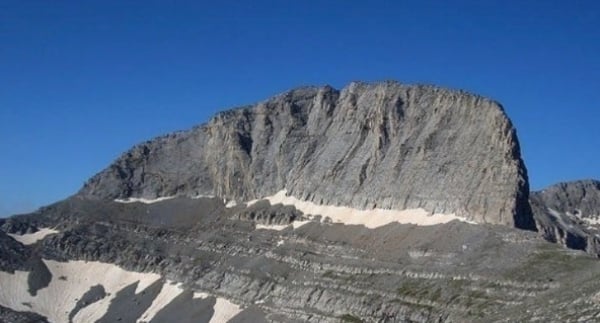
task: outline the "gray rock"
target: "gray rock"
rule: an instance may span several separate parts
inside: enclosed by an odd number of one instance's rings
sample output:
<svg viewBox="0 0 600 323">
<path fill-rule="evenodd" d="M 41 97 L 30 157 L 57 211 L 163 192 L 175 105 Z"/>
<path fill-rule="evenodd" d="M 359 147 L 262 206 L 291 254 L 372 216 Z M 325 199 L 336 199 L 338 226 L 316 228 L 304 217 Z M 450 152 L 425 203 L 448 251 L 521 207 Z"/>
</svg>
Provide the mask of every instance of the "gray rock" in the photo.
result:
<svg viewBox="0 0 600 323">
<path fill-rule="evenodd" d="M 261 311 L 258 307 L 254 306 L 250 306 L 231 319 L 228 323 L 268 323 L 265 317 L 265 313 Z"/>
<path fill-rule="evenodd" d="M 255 204 L 247 208 L 241 208 L 241 210 L 233 209 L 233 218 L 255 222 L 260 224 L 275 225 L 286 225 L 296 221 L 304 219 L 302 213 L 292 206 L 286 206 L 280 205 L 270 206 L 269 202 L 265 201 L 260 201 Z"/>
<path fill-rule="evenodd" d="M 105 289 L 102 285 L 96 285 L 91 287 L 88 291 L 84 293 L 81 297 L 76 303 L 74 307 L 69 314 L 69 323 L 72 323 L 74 318 L 81 310 L 90 305 L 102 299 L 107 296 Z M 64 279 L 69 279 L 65 277 Z"/>
<path fill-rule="evenodd" d="M 537 192 L 531 194 L 532 201 L 539 202 L 547 207 L 565 213 L 578 214 L 580 218 L 596 218 L 600 217 L 600 181 L 594 180 L 582 180 L 580 181 L 565 182 L 556 184 Z"/>
<path fill-rule="evenodd" d="M 52 279 L 52 274 L 42 260 L 38 258 L 32 257 L 29 261 L 29 266 L 31 270 L 28 275 L 28 291 L 32 296 L 36 296 L 38 291 L 48 286 Z"/>
<path fill-rule="evenodd" d="M 354 83 L 339 91 L 329 87 L 308 87 L 292 90 L 257 104 L 220 113 L 207 123 L 190 130 L 163 136 L 136 146 L 87 182 L 77 195 L 89 199 L 110 199 L 134 197 L 152 198 L 174 195 L 210 195 L 241 201 L 264 197 L 283 189 L 296 197 L 318 203 L 367 208 L 375 207 L 396 209 L 423 208 L 431 212 L 453 213 L 481 223 L 501 224 L 529 229 L 535 229 L 528 202 L 528 181 L 514 128 L 498 103 L 476 95 L 428 86 L 410 86 L 392 82 L 374 84 Z"/>
<path fill-rule="evenodd" d="M 175 199 L 147 205 L 140 203 L 123 204 L 114 202 L 73 198 L 44 209 L 38 217 L 53 227 L 60 228 L 60 232 L 47 237 L 29 249 L 33 257 L 62 261 L 82 260 L 112 263 L 131 271 L 159 273 L 167 280 L 181 283 L 185 291 L 161 310 L 152 322 L 189 321 L 208 321 L 216 296 L 227 299 L 245 309 L 235 317 L 235 321 L 302 322 L 338 322 L 342 320 L 374 322 L 527 322 L 536 319 L 549 322 L 563 322 L 586 318 L 600 312 L 600 302 L 596 301 L 600 283 L 597 277 L 600 263 L 587 255 L 544 242 L 533 232 L 495 225 L 473 225 L 456 221 L 441 225 L 425 226 L 390 224 L 374 230 L 361 226 L 312 222 L 294 230 L 290 228 L 280 231 L 256 229 L 253 221 L 262 222 L 268 218 L 244 218 L 235 215 L 255 213 L 275 216 L 267 219 L 284 221 L 294 211 L 264 202 L 246 208 L 243 204 L 234 210 L 223 208 L 223 202 L 216 199 Z M 136 294 L 135 283 L 118 291 L 101 321 L 110 322 L 132 322 L 137 320 L 158 295 L 161 282 Z M 213 296 L 206 299 L 193 299 L 190 294 L 195 291 L 207 292 Z M 89 290 L 80 299 L 88 303 L 96 299 Z M 85 304 L 73 302 L 70 314 Z M 178 221 L 165 221 L 173 216 Z M 29 217 L 18 217 L 19 222 Z"/>
<path fill-rule="evenodd" d="M 149 323 L 166 323 L 170 322 L 193 323 L 209 323 L 214 313 L 213 307 L 217 300 L 213 297 L 209 297 L 205 299 L 201 298 L 193 298 L 193 294 L 191 291 L 187 291 L 180 294 L 168 304 L 165 308 L 161 309 Z"/>
<path fill-rule="evenodd" d="M 159 281 L 154 283 L 148 288 L 137 294 L 135 292 L 138 284 L 137 282 L 126 287 L 119 291 L 115 296 L 103 317 L 98 320 L 97 323 L 130 322 L 136 322 L 147 309 L 151 306 L 152 302 L 160 292 L 163 283 Z"/>
<path fill-rule="evenodd" d="M 23 312 L 15 311 L 9 308 L 4 307 L 0 305 L 0 323 L 40 323 L 49 322 L 46 318 L 38 314 L 31 312 Z"/>
<path fill-rule="evenodd" d="M 157 218 L 128 217 L 142 207 L 162 209 L 166 218 L 178 212 L 177 205 L 171 200 L 147 206 L 83 200 L 77 200 L 59 208 L 61 213 L 79 214 L 72 219 L 64 219 L 62 232 L 44 239 L 40 250 L 42 258 L 75 259 L 114 263 L 129 270 L 157 272 L 191 290 L 208 292 L 246 307 L 259 306 L 269 322 L 337 322 L 341 319 L 358 319 L 368 322 L 466 322 L 487 321 L 488 316 L 510 311 L 513 321 L 529 321 L 526 310 L 547 307 L 548 300 L 573 303 L 573 291 L 580 293 L 577 298 L 591 299 L 600 286 L 594 279 L 600 264 L 583 254 L 571 256 L 571 252 L 537 239 L 535 233 L 500 226 L 474 225 L 457 222 L 434 226 L 423 226 L 392 224 L 374 230 L 359 226 L 311 223 L 294 230 L 275 231 L 254 229 L 246 219 L 238 220 L 224 209 L 213 219 L 206 223 L 204 213 L 212 210 L 199 210 L 197 225 L 184 227 L 173 224 L 155 227 Z M 121 293 L 109 311 L 109 319 L 130 319 L 142 312 L 125 311 L 133 289 Z M 201 308 L 184 302 L 165 307 L 164 317 L 196 315 L 194 309 Z M 252 211 L 267 214 L 280 212 L 281 207 L 257 202 Z M 568 317 L 565 311 L 545 311 L 548 321 L 565 321 L 551 316 Z M 589 311 L 598 308 L 595 304 L 583 304 Z M 206 309 L 196 314 L 203 315 L 210 311 Z M 585 293 L 580 289 L 569 286 L 585 287 Z M 202 205 L 200 200 L 190 200 Z M 258 207 L 268 208 L 261 212 Z"/>
<path fill-rule="evenodd" d="M 549 241 L 556 242 L 573 249 L 584 250 L 593 255 L 600 256 L 600 181 L 590 180 L 584 180 L 556 184 L 541 191 L 531 193 L 531 203 L 537 227 L 541 234 Z"/>
<path fill-rule="evenodd" d="M 19 221 L 18 218 L 8 218 L 3 220 L 0 224 L 0 230 L 1 230 L 7 233 L 22 234 L 34 233 L 38 231 L 37 227 L 29 222 Z"/>
</svg>

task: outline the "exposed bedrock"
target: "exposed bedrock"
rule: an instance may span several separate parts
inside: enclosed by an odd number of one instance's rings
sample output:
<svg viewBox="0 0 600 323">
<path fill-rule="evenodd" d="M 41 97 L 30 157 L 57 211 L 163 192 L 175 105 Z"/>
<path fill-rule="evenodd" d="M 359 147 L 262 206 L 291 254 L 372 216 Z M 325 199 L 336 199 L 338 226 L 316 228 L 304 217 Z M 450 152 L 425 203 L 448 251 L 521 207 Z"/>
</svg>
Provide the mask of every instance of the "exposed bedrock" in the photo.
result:
<svg viewBox="0 0 600 323">
<path fill-rule="evenodd" d="M 540 191 L 531 193 L 531 203 L 536 223 L 539 231 L 547 240 L 559 243 L 570 248 L 584 250 L 591 254 L 600 256 L 600 181 L 592 180 L 583 180 L 556 184 Z"/>
<path fill-rule="evenodd" d="M 210 195 L 238 201 L 244 201 L 269 196 L 283 189 L 295 197 L 321 204 L 340 205 L 364 209 L 372 208 L 401 209 L 421 208 L 434 213 L 453 213 L 481 223 L 501 224 L 535 230 L 528 201 L 528 180 L 514 128 L 498 103 L 476 95 L 428 86 L 412 86 L 391 82 L 372 84 L 352 83 L 340 91 L 328 86 L 299 88 L 276 96 L 260 103 L 219 113 L 207 123 L 186 131 L 163 136 L 136 146 L 124 154 L 111 165 L 88 181 L 78 194 L 81 198 L 112 199 L 133 197 L 150 198 L 175 195 Z"/>
</svg>

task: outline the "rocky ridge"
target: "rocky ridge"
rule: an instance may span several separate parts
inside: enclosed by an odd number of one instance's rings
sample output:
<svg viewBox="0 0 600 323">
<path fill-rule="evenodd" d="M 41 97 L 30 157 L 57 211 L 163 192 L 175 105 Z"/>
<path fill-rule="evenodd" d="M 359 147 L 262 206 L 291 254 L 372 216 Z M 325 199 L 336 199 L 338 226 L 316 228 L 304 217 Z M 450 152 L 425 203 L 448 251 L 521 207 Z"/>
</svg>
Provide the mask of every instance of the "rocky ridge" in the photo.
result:
<svg viewBox="0 0 600 323">
<path fill-rule="evenodd" d="M 546 240 L 559 243 L 569 248 L 583 250 L 600 257 L 600 181 L 590 180 L 583 180 L 556 184 L 541 191 L 531 193 L 531 203 L 538 229 Z"/>
<path fill-rule="evenodd" d="M 378 208 L 399 210 L 421 208 L 433 213 L 452 213 L 480 223 L 501 224 L 535 230 L 528 202 L 528 181 L 514 128 L 498 103 L 476 95 L 428 86 L 410 86 L 392 82 L 375 84 L 353 83 L 340 91 L 329 87 L 308 87 L 292 90 L 257 104 L 220 113 L 207 123 L 188 131 L 167 135 L 136 146 L 103 171 L 88 181 L 78 195 L 82 197 L 99 199 L 152 198 L 177 195 L 190 196 L 216 196 L 240 202 L 269 196 L 283 189 L 295 197 L 320 204 L 349 206 L 360 209 Z"/>
</svg>

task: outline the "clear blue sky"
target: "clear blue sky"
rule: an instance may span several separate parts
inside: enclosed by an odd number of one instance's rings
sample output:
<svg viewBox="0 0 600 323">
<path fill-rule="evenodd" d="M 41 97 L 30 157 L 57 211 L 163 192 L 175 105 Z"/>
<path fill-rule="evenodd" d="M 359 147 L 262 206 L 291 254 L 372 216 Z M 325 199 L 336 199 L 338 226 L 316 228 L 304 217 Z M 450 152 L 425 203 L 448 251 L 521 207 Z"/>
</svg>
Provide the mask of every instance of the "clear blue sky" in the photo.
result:
<svg viewBox="0 0 600 323">
<path fill-rule="evenodd" d="M 600 1 L 479 1 L 244 1 L 166 1 L 0 1 L 0 216 L 27 211 L 76 193 L 86 179 L 103 168 L 132 145 L 161 134 L 190 127 L 204 121 L 215 112 L 226 108 L 258 101 L 290 88 L 306 84 L 342 86 L 354 80 L 374 81 L 392 79 L 408 83 L 430 83 L 479 93 L 502 102 L 517 128 L 534 190 L 558 181 L 600 177 Z"/>
</svg>

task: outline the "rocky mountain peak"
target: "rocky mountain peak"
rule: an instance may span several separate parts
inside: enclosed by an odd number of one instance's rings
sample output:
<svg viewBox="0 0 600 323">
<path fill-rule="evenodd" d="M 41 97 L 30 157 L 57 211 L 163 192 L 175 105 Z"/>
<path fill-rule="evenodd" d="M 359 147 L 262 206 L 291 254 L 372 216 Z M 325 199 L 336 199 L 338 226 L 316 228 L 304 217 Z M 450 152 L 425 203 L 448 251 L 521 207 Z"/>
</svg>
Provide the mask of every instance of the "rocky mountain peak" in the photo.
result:
<svg viewBox="0 0 600 323">
<path fill-rule="evenodd" d="M 330 87 L 303 87 L 286 92 L 259 103 L 226 111 L 218 114 L 208 122 L 189 131 L 161 137 L 134 147 L 106 169 L 88 181 L 79 193 L 80 198 L 111 199 L 134 197 L 152 198 L 175 195 L 211 195 L 230 200 L 245 201 L 265 197 L 285 189 L 290 195 L 319 204 L 347 206 L 362 209 L 379 208 L 399 210 L 421 208 L 433 213 L 453 213 L 477 222 L 534 228 L 528 202 L 528 181 L 514 128 L 499 104 L 494 101 L 464 92 L 423 85 L 406 85 L 395 82 L 367 83 L 353 82 L 340 91 Z"/>
<path fill-rule="evenodd" d="M 568 250 L 545 242 L 539 237 L 596 255 L 600 255 L 600 185 L 596 180 L 564 183 L 530 194 L 515 130 L 498 103 L 476 95 L 431 86 L 356 82 L 339 91 L 329 86 L 296 88 L 261 102 L 219 113 L 207 122 L 189 130 L 165 135 L 135 146 L 86 183 L 78 194 L 31 213 L 0 220 L 0 322 L 111 322 L 120 321 L 171 322 L 225 321 L 230 322 L 389 322 L 468 322 L 591 321 L 598 317 L 600 303 L 597 259 L 578 251 Z M 534 221 L 539 233 L 509 227 L 533 229 Z"/>
</svg>

